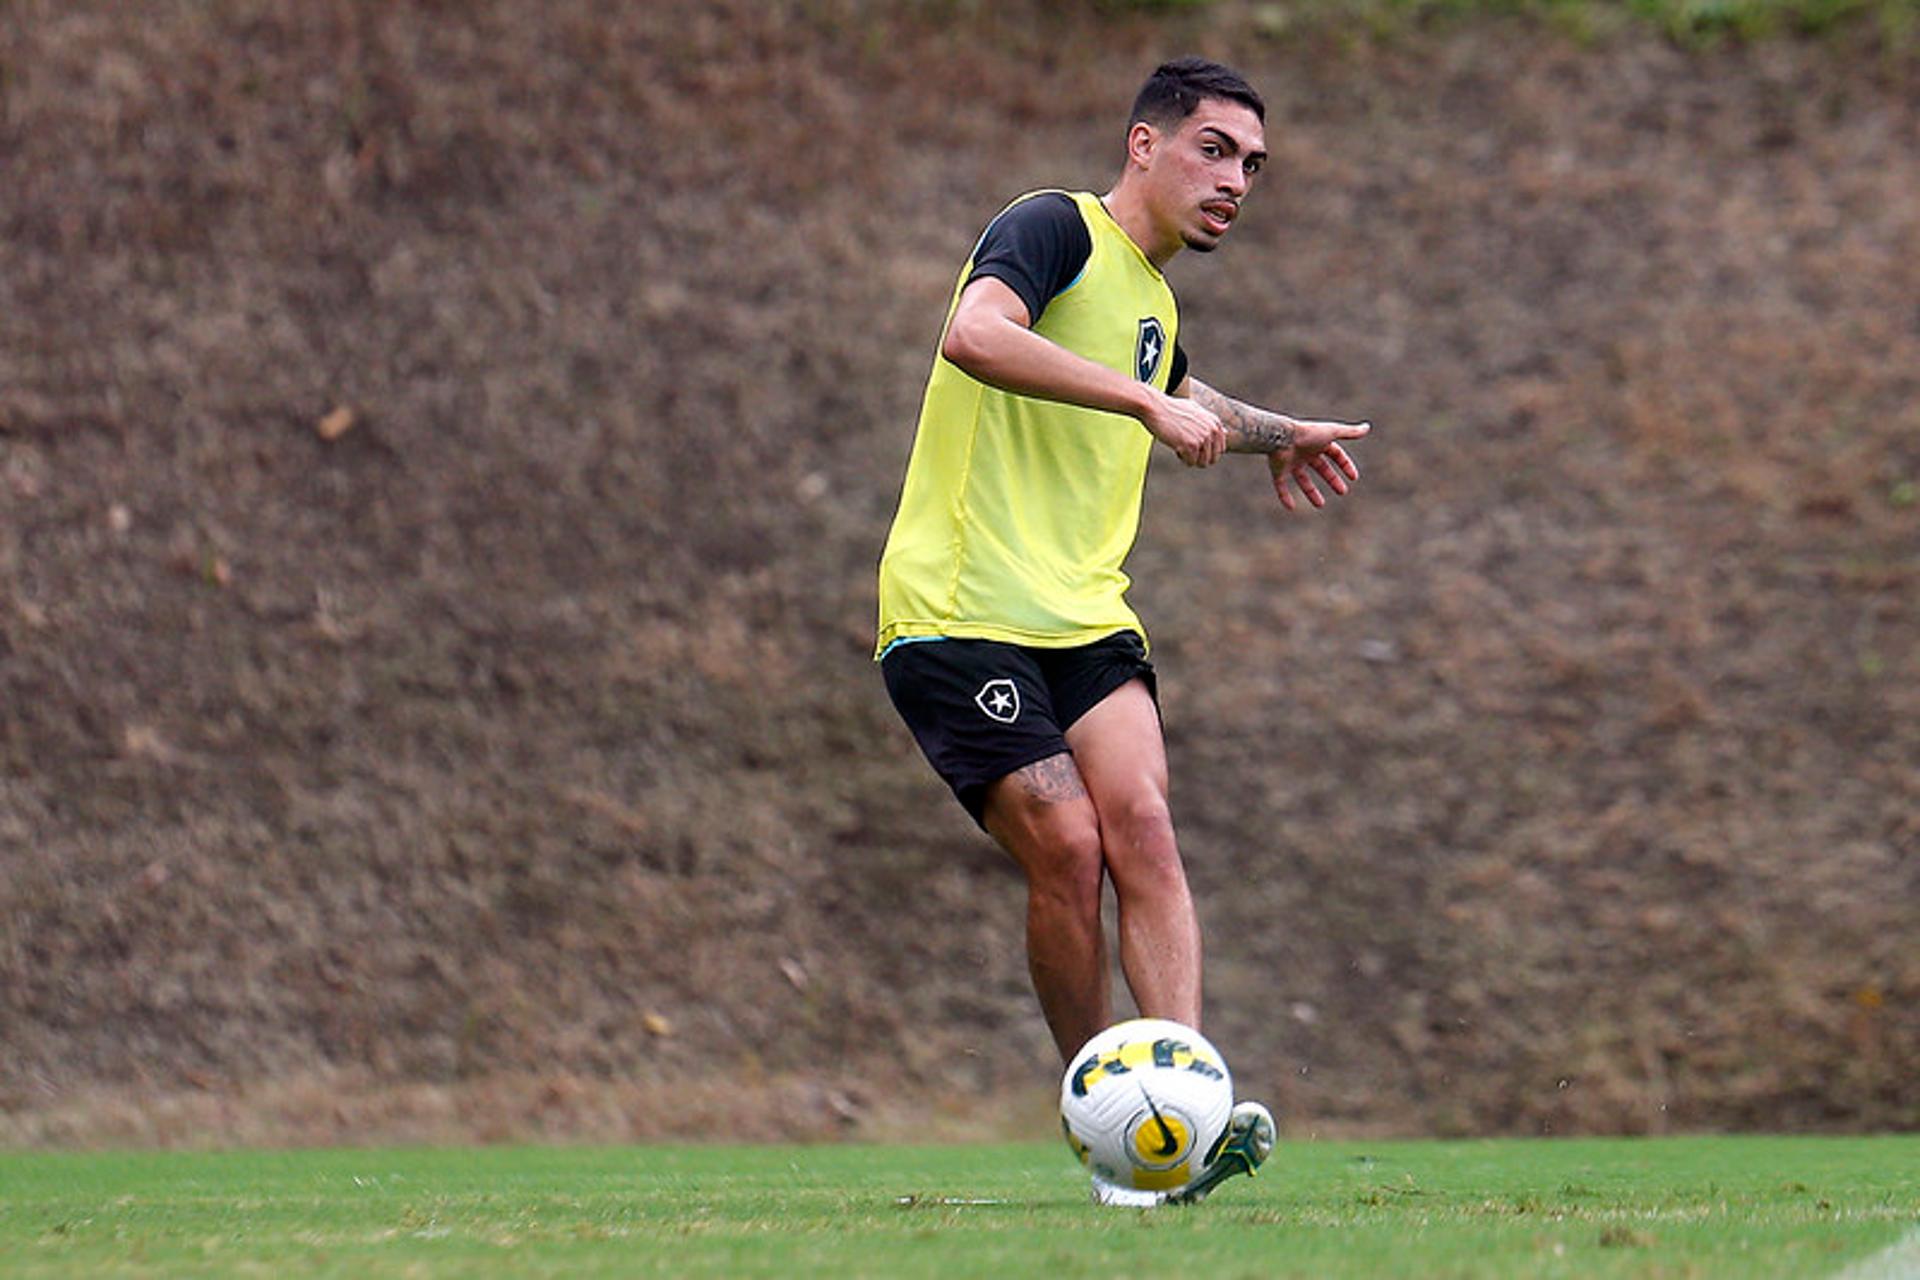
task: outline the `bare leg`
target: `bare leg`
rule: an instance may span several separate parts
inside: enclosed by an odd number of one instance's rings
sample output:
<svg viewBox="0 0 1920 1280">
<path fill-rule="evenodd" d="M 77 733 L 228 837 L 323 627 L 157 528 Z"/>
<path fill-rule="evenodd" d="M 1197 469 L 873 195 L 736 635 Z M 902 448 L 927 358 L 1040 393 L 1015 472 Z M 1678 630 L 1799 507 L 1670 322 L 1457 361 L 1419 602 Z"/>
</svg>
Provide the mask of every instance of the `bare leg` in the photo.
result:
<svg viewBox="0 0 1920 1280">
<path fill-rule="evenodd" d="M 1094 807 L 1071 755 L 1063 753 L 1026 767 L 996 782 L 988 792 L 984 814 L 988 830 L 1024 870 L 1028 885 L 1027 945 L 1030 973 L 1039 1001 L 1063 1061 L 1111 1021 L 1111 1006 L 1100 904 L 1103 870 L 1100 830 Z"/>
<path fill-rule="evenodd" d="M 1142 1016 L 1167 1018 L 1198 1029 L 1202 1010 L 1202 944 L 1199 924 L 1176 840 L 1167 799 L 1168 773 L 1159 715 L 1144 684 L 1137 680 L 1118 689 L 1076 722 L 1066 735 L 1097 815 L 1103 856 L 1116 890 L 1122 968 Z"/>
</svg>

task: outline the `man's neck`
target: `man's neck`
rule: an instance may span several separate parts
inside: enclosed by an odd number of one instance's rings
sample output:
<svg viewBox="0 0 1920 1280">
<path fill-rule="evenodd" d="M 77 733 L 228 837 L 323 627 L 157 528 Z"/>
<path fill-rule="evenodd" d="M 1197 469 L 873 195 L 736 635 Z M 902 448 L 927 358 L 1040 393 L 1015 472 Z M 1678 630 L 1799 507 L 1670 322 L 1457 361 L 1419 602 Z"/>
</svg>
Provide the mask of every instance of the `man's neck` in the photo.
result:
<svg viewBox="0 0 1920 1280">
<path fill-rule="evenodd" d="M 1183 246 L 1176 238 L 1170 245 L 1156 243 L 1153 233 L 1153 221 L 1134 187 L 1122 178 L 1101 200 L 1108 213 L 1136 245 L 1155 268 L 1162 270 Z"/>
</svg>

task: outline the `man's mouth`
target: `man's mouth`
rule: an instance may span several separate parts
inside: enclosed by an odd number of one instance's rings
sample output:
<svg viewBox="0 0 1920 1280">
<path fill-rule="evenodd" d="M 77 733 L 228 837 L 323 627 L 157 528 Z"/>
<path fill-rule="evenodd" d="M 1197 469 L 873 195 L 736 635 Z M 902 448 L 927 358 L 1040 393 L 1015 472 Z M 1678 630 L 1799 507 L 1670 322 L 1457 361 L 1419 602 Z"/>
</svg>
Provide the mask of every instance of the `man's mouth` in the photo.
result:
<svg viewBox="0 0 1920 1280">
<path fill-rule="evenodd" d="M 1223 234 L 1237 215 L 1238 209 L 1237 203 L 1230 201 L 1211 201 L 1200 206 L 1200 211 L 1209 231 L 1216 235 Z"/>
</svg>

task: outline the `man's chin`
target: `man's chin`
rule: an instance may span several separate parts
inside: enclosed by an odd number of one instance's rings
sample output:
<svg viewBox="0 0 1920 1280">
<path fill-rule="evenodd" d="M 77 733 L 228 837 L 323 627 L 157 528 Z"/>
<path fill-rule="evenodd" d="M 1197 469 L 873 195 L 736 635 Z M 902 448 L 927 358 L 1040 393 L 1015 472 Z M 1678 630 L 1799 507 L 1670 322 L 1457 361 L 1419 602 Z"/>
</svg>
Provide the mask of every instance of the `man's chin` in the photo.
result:
<svg viewBox="0 0 1920 1280">
<path fill-rule="evenodd" d="M 1195 232 L 1190 232 L 1183 236 L 1183 241 L 1186 247 L 1200 253 L 1210 253 L 1219 246 L 1222 238 Z"/>
</svg>

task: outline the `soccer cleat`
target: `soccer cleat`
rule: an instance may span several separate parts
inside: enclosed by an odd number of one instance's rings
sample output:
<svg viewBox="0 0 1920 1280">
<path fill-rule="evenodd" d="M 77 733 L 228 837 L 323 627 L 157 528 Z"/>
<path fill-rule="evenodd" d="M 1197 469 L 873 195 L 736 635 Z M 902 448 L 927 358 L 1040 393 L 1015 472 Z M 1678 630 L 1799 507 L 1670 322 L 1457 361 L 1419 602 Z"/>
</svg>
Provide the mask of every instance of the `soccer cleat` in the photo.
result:
<svg viewBox="0 0 1920 1280">
<path fill-rule="evenodd" d="M 1226 1135 L 1216 1156 L 1203 1172 L 1185 1186 L 1167 1196 L 1167 1203 L 1196 1204 L 1202 1201 L 1223 1181 L 1241 1174 L 1253 1176 L 1269 1156 L 1276 1139 L 1275 1122 L 1266 1107 L 1256 1102 L 1245 1101 L 1235 1104 L 1231 1114 Z"/>
</svg>

